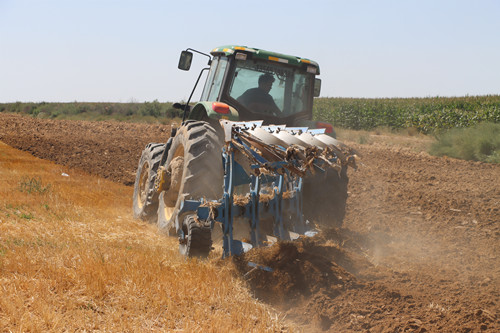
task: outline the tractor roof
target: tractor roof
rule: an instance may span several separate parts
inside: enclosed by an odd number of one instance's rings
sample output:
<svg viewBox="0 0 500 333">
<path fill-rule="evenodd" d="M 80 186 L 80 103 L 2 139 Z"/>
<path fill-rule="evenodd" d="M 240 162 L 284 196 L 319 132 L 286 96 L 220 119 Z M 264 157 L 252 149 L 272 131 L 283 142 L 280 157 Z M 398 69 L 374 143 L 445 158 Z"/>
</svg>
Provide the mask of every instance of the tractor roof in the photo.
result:
<svg viewBox="0 0 500 333">
<path fill-rule="evenodd" d="M 319 74 L 319 64 L 316 62 L 309 59 L 300 57 L 282 54 L 278 53 L 255 48 L 251 48 L 246 46 L 227 45 L 225 46 L 221 46 L 214 49 L 211 52 L 212 55 L 219 55 L 223 54 L 227 56 L 232 56 L 236 52 L 242 52 L 251 53 L 254 57 L 266 60 L 269 60 L 287 64 L 298 67 L 303 67 L 305 63 L 306 65 L 315 67 L 315 74 Z"/>
</svg>

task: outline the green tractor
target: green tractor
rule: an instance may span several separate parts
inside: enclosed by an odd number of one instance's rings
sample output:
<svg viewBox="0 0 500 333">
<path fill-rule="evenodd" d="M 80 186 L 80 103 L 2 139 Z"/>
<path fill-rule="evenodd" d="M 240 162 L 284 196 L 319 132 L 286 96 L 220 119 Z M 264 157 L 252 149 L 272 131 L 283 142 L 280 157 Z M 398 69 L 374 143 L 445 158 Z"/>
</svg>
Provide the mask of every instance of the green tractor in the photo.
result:
<svg viewBox="0 0 500 333">
<path fill-rule="evenodd" d="M 210 55 L 191 49 L 181 52 L 178 68 L 189 71 L 194 53 L 209 57 L 208 66 L 202 70 L 186 104 L 174 104 L 183 114 L 183 123 L 172 131 L 171 136 L 166 143 L 151 143 L 146 146 L 139 161 L 134 189 L 133 203 L 134 217 L 156 222 L 161 229 L 172 235 L 179 234 L 179 228 L 189 229 L 189 234 L 196 238 L 197 244 L 193 245 L 186 239 L 180 240 L 181 253 L 191 254 L 198 248 L 202 253 L 212 243 L 204 231 L 205 226 L 188 220 L 188 227 L 179 219 L 180 206 L 184 200 L 193 199 L 218 200 L 223 194 L 224 172 L 221 155 L 224 139 L 223 128 L 219 125 L 220 120 L 237 121 L 251 121 L 260 120 L 266 125 L 280 125 L 297 128 L 323 128 L 325 133 L 334 138 L 335 133 L 331 124 L 312 120 L 313 99 L 320 94 L 321 80 L 315 77 L 320 73 L 319 64 L 309 59 L 281 54 L 244 46 L 223 46 L 211 50 Z M 306 219 L 328 226 L 341 227 L 344 219 L 347 196 L 347 163 L 342 163 L 341 169 L 316 171 L 304 178 L 303 191 L 303 212 Z M 208 73 L 200 99 L 193 106 L 190 101 L 204 71 Z"/>
</svg>

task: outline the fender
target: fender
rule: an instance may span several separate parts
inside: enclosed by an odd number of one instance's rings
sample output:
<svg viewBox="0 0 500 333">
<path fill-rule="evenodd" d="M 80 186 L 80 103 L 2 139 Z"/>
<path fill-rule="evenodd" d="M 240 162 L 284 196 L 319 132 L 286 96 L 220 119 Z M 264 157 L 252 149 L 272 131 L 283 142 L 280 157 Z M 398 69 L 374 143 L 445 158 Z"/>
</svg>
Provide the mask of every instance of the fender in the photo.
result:
<svg viewBox="0 0 500 333">
<path fill-rule="evenodd" d="M 239 114 L 237 110 L 233 107 L 228 105 L 229 109 L 229 113 L 226 114 L 218 113 L 213 109 L 213 101 L 202 101 L 204 102 L 199 102 L 194 105 L 189 114 L 189 119 L 198 120 L 203 120 L 207 118 L 219 120 L 220 119 L 224 119 L 234 121 L 239 121 Z M 227 105 L 227 104 L 220 102 L 216 103 L 221 103 Z"/>
<path fill-rule="evenodd" d="M 311 129 L 321 128 L 325 128 L 326 129 L 325 134 L 326 134 L 336 139 L 337 136 L 332 124 L 326 122 L 320 121 L 308 120 L 302 119 L 298 121 L 297 121 L 295 125 L 298 126 L 307 127 Z"/>
</svg>

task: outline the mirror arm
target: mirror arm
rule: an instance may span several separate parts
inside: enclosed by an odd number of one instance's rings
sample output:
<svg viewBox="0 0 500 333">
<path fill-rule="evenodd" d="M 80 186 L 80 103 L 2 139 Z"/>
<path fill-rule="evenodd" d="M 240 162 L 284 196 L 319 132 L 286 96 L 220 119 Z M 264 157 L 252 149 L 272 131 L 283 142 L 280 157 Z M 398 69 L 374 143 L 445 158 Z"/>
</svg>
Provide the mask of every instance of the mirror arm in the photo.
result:
<svg viewBox="0 0 500 333">
<path fill-rule="evenodd" d="M 184 122 L 186 118 L 190 108 L 189 109 L 189 104 L 196 88 L 202 75 L 205 70 L 209 70 L 211 68 L 203 68 L 200 72 L 200 73 L 196 82 L 191 93 L 187 102 L 185 105 L 184 110 L 182 122 Z"/>
<path fill-rule="evenodd" d="M 197 53 L 208 57 L 209 58 L 208 65 L 210 66 L 212 61 L 212 57 L 208 54 L 202 52 L 189 48 L 185 50 L 188 51 L 192 51 Z"/>
</svg>

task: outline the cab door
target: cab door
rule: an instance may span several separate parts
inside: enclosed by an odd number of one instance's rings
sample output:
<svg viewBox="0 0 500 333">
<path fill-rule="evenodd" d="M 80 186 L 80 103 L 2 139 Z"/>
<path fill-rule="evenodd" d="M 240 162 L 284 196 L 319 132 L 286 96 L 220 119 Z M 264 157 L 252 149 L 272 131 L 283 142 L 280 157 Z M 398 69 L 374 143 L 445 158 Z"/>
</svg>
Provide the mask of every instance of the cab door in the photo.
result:
<svg viewBox="0 0 500 333">
<path fill-rule="evenodd" d="M 223 86 L 225 76 L 228 65 L 228 58 L 224 56 L 219 57 L 215 57 L 212 62 L 211 66 L 201 97 L 200 101 L 220 101 L 220 96 Z"/>
</svg>

